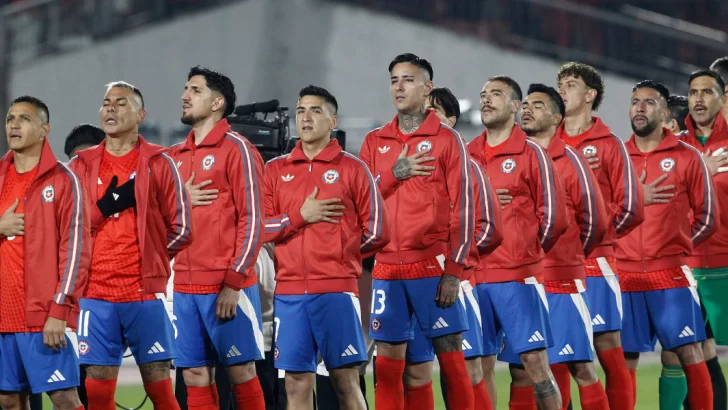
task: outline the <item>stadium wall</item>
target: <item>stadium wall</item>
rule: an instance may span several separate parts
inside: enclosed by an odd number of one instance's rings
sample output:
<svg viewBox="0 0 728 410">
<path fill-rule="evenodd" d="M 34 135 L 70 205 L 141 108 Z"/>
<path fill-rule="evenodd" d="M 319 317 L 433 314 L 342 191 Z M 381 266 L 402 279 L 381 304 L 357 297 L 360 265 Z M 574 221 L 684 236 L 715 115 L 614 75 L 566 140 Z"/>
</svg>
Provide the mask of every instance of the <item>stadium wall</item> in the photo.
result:
<svg viewBox="0 0 728 410">
<path fill-rule="evenodd" d="M 530 82 L 541 82 L 553 85 L 560 62 L 503 49 L 441 29 L 393 16 L 374 13 L 367 10 L 313 0 L 282 1 L 248 0 L 236 4 L 177 19 L 95 44 L 91 47 L 66 54 L 44 58 L 30 65 L 11 69 L 10 95 L 31 94 L 45 100 L 51 109 L 52 144 L 58 153 L 62 152 L 63 138 L 75 124 L 86 122 L 98 124 L 105 83 L 123 79 L 140 87 L 145 96 L 149 119 L 156 122 L 166 131 L 179 126 L 180 100 L 189 67 L 200 64 L 226 72 L 236 85 L 239 104 L 278 98 L 283 104 L 294 106 L 299 88 L 311 83 L 322 85 L 334 93 L 339 101 L 341 118 L 369 118 L 374 123 L 382 123 L 392 119 L 393 111 L 389 97 L 387 66 L 392 57 L 401 52 L 413 52 L 430 60 L 435 68 L 435 84 L 450 87 L 459 98 L 467 98 L 476 103 L 483 83 L 490 75 L 507 74 L 519 81 L 524 91 Z M 627 138 L 631 132 L 627 120 L 630 92 L 635 80 L 606 74 L 607 91 L 604 104 L 599 113 L 618 135 Z M 463 135 L 469 139 L 475 135 Z"/>
</svg>

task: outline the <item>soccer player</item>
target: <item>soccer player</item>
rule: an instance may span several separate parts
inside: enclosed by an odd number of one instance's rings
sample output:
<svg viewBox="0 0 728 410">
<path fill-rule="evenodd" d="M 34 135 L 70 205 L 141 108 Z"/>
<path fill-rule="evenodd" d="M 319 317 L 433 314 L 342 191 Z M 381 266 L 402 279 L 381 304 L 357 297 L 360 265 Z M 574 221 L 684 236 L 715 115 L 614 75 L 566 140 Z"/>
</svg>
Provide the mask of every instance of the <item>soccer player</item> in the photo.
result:
<svg viewBox="0 0 728 410">
<path fill-rule="evenodd" d="M 318 354 L 322 356 L 343 410 L 362 410 L 367 407 L 359 385 L 359 365 L 368 360 L 359 311 L 358 282 L 362 268 L 362 256 L 376 252 L 389 242 L 390 230 L 386 209 L 373 177 L 363 162 L 354 156 L 342 150 L 337 140 L 329 137 L 336 125 L 338 105 L 334 96 L 322 87 L 308 86 L 300 91 L 296 112 L 296 124 L 300 140 L 291 153 L 271 160 L 266 165 L 264 181 L 265 205 L 265 242 L 273 242 L 277 270 L 274 306 L 276 330 L 275 367 L 286 371 L 286 387 L 289 409 L 313 409 L 313 391 Z"/>
<path fill-rule="evenodd" d="M 469 278 L 461 282 L 462 292 L 459 299 L 466 309 L 469 329 L 462 333 L 462 347 L 468 372 L 473 389 L 475 409 L 492 409 L 492 401 L 488 388 L 485 384 L 481 364 L 481 359 L 483 355 L 482 330 L 477 292 L 475 292 L 475 268 L 479 265 L 480 255 L 492 252 L 502 241 L 502 225 L 500 207 L 497 197 L 480 166 L 471 157 L 470 162 L 474 190 L 475 212 L 475 239 L 472 243 L 464 273 Z M 432 343 L 426 339 L 420 328 L 416 325 L 414 338 L 407 346 L 407 362 L 405 370 L 405 382 L 407 389 L 405 400 L 405 409 L 419 410 L 433 408 L 432 377 L 434 354 Z M 433 88 L 427 100 L 426 109 L 433 110 L 442 123 L 452 127 L 456 125 L 460 115 L 459 102 L 448 88 Z M 447 402 L 447 392 L 444 378 L 440 378 L 442 390 Z M 491 393 L 495 395 L 494 385 Z"/>
<path fill-rule="evenodd" d="M 724 94 L 728 94 L 728 56 L 716 59 L 711 65 L 710 69 L 718 74 L 721 78 L 725 84 L 724 89 Z M 723 105 L 723 115 L 727 122 L 728 120 L 728 98 Z"/>
<path fill-rule="evenodd" d="M 391 98 L 398 113 L 392 121 L 368 134 L 359 155 L 376 177 L 392 219 L 392 242 L 377 255 L 373 273 L 373 295 L 370 337 L 377 342 L 376 387 L 376 409 L 404 409 L 403 375 L 405 368 L 407 342 L 413 338 L 412 324 L 415 319 L 421 330 L 432 343 L 448 388 L 448 407 L 460 409 L 472 409 L 474 400 L 462 350 L 462 332 L 468 328 L 467 319 L 463 305 L 457 302 L 461 289 L 461 281 L 468 279 L 463 271 L 474 234 L 474 210 L 473 191 L 468 154 L 464 142 L 457 132 L 441 122 L 435 113 L 424 109 L 427 98 L 433 87 L 433 71 L 429 61 L 409 53 L 396 56 L 388 66 Z"/>
<path fill-rule="evenodd" d="M 192 127 L 187 139 L 171 148 L 169 154 L 188 183 L 192 205 L 192 224 L 218 233 L 196 242 L 175 257 L 174 312 L 178 334 L 176 341 L 178 354 L 174 364 L 182 369 L 188 393 L 188 409 L 216 409 L 215 365 L 220 361 L 225 365 L 234 391 L 238 408 L 264 410 L 265 404 L 254 361 L 264 359 L 264 351 L 260 303 L 255 264 L 263 240 L 260 184 L 264 166 L 262 158 L 253 145 L 244 137 L 232 131 L 226 119 L 234 110 L 236 97 L 233 83 L 227 76 L 207 68 L 193 67 L 189 71 L 182 99 L 182 123 Z M 216 190 L 215 199 L 197 195 L 193 186 L 196 176 L 206 182 L 205 190 Z"/>
<path fill-rule="evenodd" d="M 567 207 L 570 223 L 566 231 L 546 255 L 544 262 L 545 287 L 552 327 L 559 330 L 553 332 L 554 346 L 547 350 L 551 368 L 566 367 L 566 372 L 554 371 L 555 375 L 572 374 L 579 387 L 581 405 L 582 409 L 609 409 L 606 393 L 593 367 L 592 327 L 585 286 L 584 255 L 602 240 L 608 226 L 608 218 L 598 183 L 585 158 L 573 148 L 566 145 L 561 138 L 555 138 L 555 133 L 565 114 L 565 108 L 562 98 L 554 88 L 539 84 L 531 84 L 521 109 L 521 126 L 526 135 L 546 149 L 563 181 L 567 197 Z M 570 398 L 570 377 L 558 381 L 564 408 L 568 405 Z M 518 357 L 510 353 L 510 344 L 506 342 L 504 350 L 499 357 L 517 365 L 522 365 Z M 524 370 L 514 366 L 511 373 L 523 384 L 530 383 Z"/>
<path fill-rule="evenodd" d="M 497 76 L 488 79 L 480 93 L 481 120 L 486 127 L 484 132 L 469 143 L 468 149 L 473 158 L 483 166 L 501 201 L 503 224 L 509 228 L 505 230 L 503 243 L 491 254 L 482 259 L 476 272 L 483 330 L 485 353 L 482 364 L 485 377 L 492 377 L 496 354 L 500 349 L 496 338 L 501 329 L 507 334 L 512 352 L 520 358 L 529 377 L 529 383 L 522 385 L 515 383 L 511 385 L 511 409 L 538 407 L 544 409 L 559 409 L 562 405 L 559 391 L 549 367 L 546 348 L 554 345 L 543 284 L 543 252 L 548 252 L 566 230 L 569 223 L 564 186 L 545 150 L 527 136 L 514 120 L 521 106 L 522 94 L 520 87 L 511 77 Z"/>
<path fill-rule="evenodd" d="M 726 382 L 715 352 L 715 344 L 722 345 L 728 344 L 728 320 L 725 315 L 726 303 L 724 296 L 728 286 L 726 275 L 728 271 L 728 211 L 720 214 L 721 222 L 717 232 L 705 242 L 695 248 L 689 262 L 698 285 L 698 290 L 705 315 L 708 339 L 703 344 L 703 352 L 713 385 L 715 409 L 726 407 Z M 728 124 L 722 112 L 728 97 L 724 94 L 725 84 L 718 73 L 708 70 L 701 70 L 692 73 L 689 79 L 688 101 L 690 114 L 686 120 L 687 133 L 681 134 L 681 139 L 703 153 L 703 158 L 712 174 L 715 185 L 718 204 L 725 208 L 728 198 L 728 153 Z"/>
<path fill-rule="evenodd" d="M 164 294 L 170 273 L 170 259 L 192 242 L 192 235 L 188 194 L 176 166 L 163 147 L 146 142 L 138 133 L 139 124 L 147 117 L 142 94 L 134 85 L 123 82 L 113 82 L 108 85 L 100 111 L 101 125 L 107 137 L 100 145 L 79 152 L 69 163 L 80 177 L 91 198 L 89 222 L 94 240 L 87 291 L 80 303 L 81 311 L 78 329 L 81 364 L 86 366 L 86 387 L 90 409 L 115 410 L 114 393 L 125 344 L 129 346 L 139 366 L 145 390 L 156 409 L 179 409 L 173 393 L 170 375 L 170 361 L 175 357 L 174 328 L 164 304 Z"/>
<path fill-rule="evenodd" d="M 604 99 L 604 83 L 600 74 L 591 66 L 572 62 L 562 66 L 557 75 L 558 88 L 566 107 L 565 117 L 556 134 L 569 145 L 582 153 L 587 159 L 599 183 L 611 223 L 609 229 L 604 238 L 586 257 L 585 264 L 590 313 L 592 318 L 595 351 L 606 376 L 606 391 L 611 409 L 630 409 L 634 407 L 631 377 L 627 368 L 621 345 L 620 332 L 622 321 L 622 305 L 614 253 L 617 239 L 633 230 L 644 218 L 643 192 L 623 143 L 593 112 L 598 109 Z M 556 376 L 560 381 L 563 376 Z"/>
<path fill-rule="evenodd" d="M 669 117 L 663 125 L 664 128 L 667 128 L 676 135 L 685 130 L 686 130 L 685 120 L 689 114 L 688 102 L 687 97 L 680 95 L 671 95 L 668 100 Z"/>
<path fill-rule="evenodd" d="M 629 114 L 634 133 L 626 145 L 632 161 L 639 172 L 645 172 L 648 180 L 667 174 L 665 182 L 674 186 L 675 197 L 664 203 L 651 204 L 643 223 L 630 233 L 620 239 L 617 253 L 624 312 L 622 339 L 630 372 L 636 372 L 640 352 L 653 351 L 655 339 L 659 340 L 664 349 L 677 353 L 688 381 L 688 401 L 693 409 L 713 409 L 712 389 L 700 342 L 705 339 L 702 316 L 692 274 L 687 264 L 694 246 L 704 242 L 715 233 L 719 225 L 717 203 L 711 174 L 698 150 L 681 141 L 671 132 L 661 126 L 668 116 L 667 101 L 670 93 L 664 86 L 653 81 L 643 81 L 634 86 Z M 636 381 L 632 387 L 636 395 Z"/>
<path fill-rule="evenodd" d="M 85 288 L 91 249 L 91 239 L 83 192 L 79 179 L 66 165 L 56 159 L 47 140 L 50 130 L 48 106 L 39 99 L 27 95 L 14 99 L 6 116 L 5 131 L 10 151 L 0 161 L 0 297 L 0 409 L 25 409 L 29 393 L 47 393 L 57 410 L 83 409 L 75 387 L 79 386 L 79 367 L 76 347 L 65 333 L 67 327 L 76 328 L 79 311 L 78 302 Z"/>
<path fill-rule="evenodd" d="M 64 152 L 69 159 L 75 156 L 77 152 L 99 144 L 104 140 L 105 136 L 104 132 L 100 127 L 89 124 L 82 124 L 73 128 L 66 138 L 64 146 Z"/>
</svg>

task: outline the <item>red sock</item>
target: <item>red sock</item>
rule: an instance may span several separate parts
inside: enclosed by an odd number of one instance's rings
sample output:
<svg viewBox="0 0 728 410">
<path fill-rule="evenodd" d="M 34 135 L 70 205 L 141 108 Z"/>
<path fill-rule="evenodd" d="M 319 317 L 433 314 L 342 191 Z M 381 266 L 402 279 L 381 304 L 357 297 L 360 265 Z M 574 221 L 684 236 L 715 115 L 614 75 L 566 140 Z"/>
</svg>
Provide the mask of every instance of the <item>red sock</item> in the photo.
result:
<svg viewBox="0 0 728 410">
<path fill-rule="evenodd" d="M 84 406 L 82 404 L 81 406 L 73 410 L 85 410 Z"/>
<path fill-rule="evenodd" d="M 219 407 L 219 395 L 216 384 L 214 381 L 209 387 L 212 398 L 213 396 L 213 401 L 216 407 Z"/>
<path fill-rule="evenodd" d="M 187 390 L 188 396 L 187 401 L 188 409 L 193 410 L 195 409 L 200 410 L 216 410 L 219 408 L 215 403 L 209 386 L 201 387 L 197 387 L 187 386 Z"/>
<path fill-rule="evenodd" d="M 631 381 L 632 387 L 632 391 L 633 399 L 636 406 L 637 385 L 636 370 L 637 369 L 633 370 L 629 370 Z"/>
<path fill-rule="evenodd" d="M 155 409 L 174 410 L 181 410 L 174 394 L 171 378 L 168 378 L 160 381 L 144 385 L 144 388 Z"/>
<path fill-rule="evenodd" d="M 376 362 L 376 378 L 377 382 L 375 390 L 375 408 L 379 410 L 403 410 L 405 405 L 404 388 L 402 383 L 405 366 L 405 360 L 400 360 L 377 355 Z"/>
<path fill-rule="evenodd" d="M 559 363 L 550 365 L 551 370 L 557 383 L 562 399 L 562 410 L 567 410 L 569 404 L 571 396 L 570 397 L 571 378 L 568 366 L 566 363 Z"/>
<path fill-rule="evenodd" d="M 606 392 L 609 402 L 610 408 L 615 409 L 633 410 L 635 403 L 635 397 L 630 378 L 630 374 L 626 364 L 622 347 L 596 352 L 600 363 L 604 370 L 606 377 Z"/>
<path fill-rule="evenodd" d="M 445 352 L 437 355 L 440 366 L 442 376 L 444 376 L 447 390 L 447 407 L 451 409 L 457 409 L 470 410 L 474 409 L 474 399 L 472 386 L 469 381 L 469 377 L 465 362 L 464 355 L 462 352 Z"/>
<path fill-rule="evenodd" d="M 239 409 L 252 410 L 265 410 L 265 406 L 264 395 L 258 378 L 257 376 L 244 383 L 233 385 L 232 388 L 236 398 L 237 408 Z"/>
<path fill-rule="evenodd" d="M 536 402 L 533 387 L 534 386 L 518 387 L 511 384 L 510 393 L 509 410 L 536 410 Z"/>
<path fill-rule="evenodd" d="M 600 381 L 587 386 L 579 386 L 580 403 L 581 403 L 582 410 L 610 410 L 608 399 L 605 391 Z"/>
<path fill-rule="evenodd" d="M 408 385 L 405 397 L 405 403 L 404 410 L 434 410 L 434 397 L 432 387 L 432 382 L 425 385 L 413 387 L 409 386 Z"/>
<path fill-rule="evenodd" d="M 688 400 L 691 410 L 713 410 L 713 393 L 710 375 L 704 361 L 700 363 L 682 366 L 687 379 L 688 387 Z"/>
<path fill-rule="evenodd" d="M 480 382 L 472 386 L 473 390 L 474 398 L 474 408 L 480 410 L 493 410 L 492 403 L 490 396 L 485 384 L 485 380 L 481 380 Z"/>
<path fill-rule="evenodd" d="M 108 410 L 116 410 L 114 398 L 117 381 L 116 379 L 111 379 L 101 380 L 87 377 L 85 380 L 85 386 L 87 393 L 88 403 L 89 409 Z"/>
</svg>

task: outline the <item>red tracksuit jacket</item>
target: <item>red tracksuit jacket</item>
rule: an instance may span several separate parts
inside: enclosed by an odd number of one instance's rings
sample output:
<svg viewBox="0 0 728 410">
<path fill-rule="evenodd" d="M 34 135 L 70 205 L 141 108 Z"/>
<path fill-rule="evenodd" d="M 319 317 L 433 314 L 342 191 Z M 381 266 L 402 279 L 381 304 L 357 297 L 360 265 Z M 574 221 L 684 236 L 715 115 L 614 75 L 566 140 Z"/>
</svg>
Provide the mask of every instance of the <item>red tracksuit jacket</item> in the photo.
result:
<svg viewBox="0 0 728 410">
<path fill-rule="evenodd" d="M 276 294 L 314 294 L 340 292 L 358 293 L 358 280 L 362 271 L 362 254 L 372 254 L 385 246 L 390 240 L 389 221 L 382 197 L 371 174 L 364 163 L 353 155 L 342 150 L 337 140 L 333 139 L 311 162 L 305 155 L 299 143 L 290 154 L 275 158 L 266 164 L 264 181 L 265 205 L 265 242 L 275 242 L 276 282 Z M 344 216 L 339 218 L 339 224 L 321 222 L 307 225 L 300 213 L 301 206 L 312 193 L 315 187 L 319 187 L 316 199 L 340 198 Z"/>
<path fill-rule="evenodd" d="M 568 144 L 580 151 L 585 156 L 589 153 L 595 153 L 599 159 L 599 167 L 593 170 L 599 184 L 611 222 L 610 226 L 602 241 L 587 257 L 592 258 L 610 256 L 614 256 L 614 249 L 617 244 L 617 239 L 627 234 L 639 225 L 644 219 L 644 193 L 622 140 L 611 132 L 609 128 L 597 117 L 593 117 L 594 124 L 586 133 L 585 137 L 580 141 L 566 135 L 564 131 L 563 124 L 557 129 L 556 136 L 562 138 Z"/>
<path fill-rule="evenodd" d="M 173 160 L 166 154 L 167 148 L 147 142 L 139 135 L 139 157 L 137 169 L 135 188 L 138 236 L 140 245 L 142 282 L 145 294 L 165 293 L 170 273 L 170 260 L 179 252 L 191 244 L 193 237 L 190 214 L 191 206 L 185 185 Z M 96 229 L 103 220 L 103 216 L 96 206 L 100 165 L 105 147 L 105 140 L 101 144 L 81 151 L 69 162 L 69 166 L 79 177 L 90 200 L 89 206 L 91 215 L 91 233 L 94 237 Z"/>
<path fill-rule="evenodd" d="M 468 154 L 465 143 L 457 132 L 442 123 L 434 112 L 430 111 L 421 125 L 405 142 L 400 139 L 397 116 L 388 124 L 369 132 L 360 151 L 360 157 L 376 178 L 386 203 L 387 210 L 392 218 L 392 239 L 389 245 L 376 255 L 376 261 L 386 264 L 406 264 L 418 262 L 446 254 L 444 273 L 456 276 L 462 280 L 468 279 L 463 272 L 470 247 L 474 237 L 475 207 Z M 408 144 L 408 155 L 424 150 L 432 150 L 427 156 L 433 156 L 435 169 L 430 176 L 418 176 L 400 182 L 393 177 L 392 168 L 405 144 Z"/>
<path fill-rule="evenodd" d="M 695 247 L 689 261 L 689 266 L 693 268 L 711 268 L 728 267 L 728 211 L 720 213 L 720 229 L 706 241 Z M 681 133 L 681 139 L 701 152 L 705 152 L 708 148 L 713 152 L 722 147 L 728 147 L 728 125 L 721 111 L 717 116 L 710 136 L 704 146 L 696 139 L 696 128 L 691 116 L 686 118 L 687 133 Z M 723 172 L 712 177 L 716 189 L 715 193 L 719 209 L 722 204 L 723 209 L 728 209 L 728 173 Z"/>
<path fill-rule="evenodd" d="M 49 316 L 66 321 L 69 327 L 76 328 L 79 311 L 78 302 L 84 293 L 88 275 L 92 243 L 90 235 L 87 202 L 79 178 L 65 165 L 56 159 L 46 139 L 43 147 L 37 175 L 28 188 L 25 199 L 25 239 L 24 246 L 25 292 L 26 326 L 31 327 L 43 327 Z M 0 161 L 0 192 L 4 184 L 8 169 L 13 163 L 13 151 L 9 151 Z"/>
<path fill-rule="evenodd" d="M 570 223 L 566 231 L 559 238 L 551 249 L 547 252 L 543 263 L 544 267 L 545 280 L 585 279 L 585 271 L 584 266 L 585 254 L 589 254 L 594 247 L 601 242 L 609 226 L 609 221 L 604 202 L 596 177 L 592 172 L 586 159 L 572 147 L 566 145 L 561 138 L 554 137 L 547 150 L 564 185 L 566 194 L 566 207 Z"/>
<path fill-rule="evenodd" d="M 175 284 L 218 285 L 223 284 L 238 290 L 247 276 L 255 276 L 255 262 L 263 241 L 262 226 L 263 217 L 261 189 L 264 163 L 256 148 L 247 139 L 232 131 L 226 119 L 222 119 L 197 147 L 194 143 L 194 132 L 190 133 L 185 141 L 170 148 L 169 154 L 177 165 L 185 182 L 195 172 L 195 183 L 212 180 L 204 189 L 219 189 L 218 198 L 209 205 L 192 208 L 192 224 L 205 230 L 205 239 L 194 243 L 175 257 Z"/>
<path fill-rule="evenodd" d="M 707 240 L 719 227 L 719 209 L 710 172 L 702 159 L 699 151 L 679 139 L 665 128 L 665 137 L 654 151 L 647 153 L 641 152 L 635 144 L 633 135 L 626 145 L 637 172 L 641 174 L 644 169 L 647 173 L 646 184 L 664 174 L 669 176 L 660 185 L 675 185 L 675 197 L 667 204 L 653 204 L 648 206 L 645 221 L 629 234 L 621 238 L 617 253 L 618 269 L 627 272 L 651 272 L 675 268 L 685 265 L 695 246 Z"/>
<path fill-rule="evenodd" d="M 565 192 L 561 179 L 554 171 L 553 163 L 544 149 L 528 138 L 518 125 L 514 125 L 513 131 L 498 153 L 487 164 L 485 158 L 486 136 L 487 130 L 470 142 L 468 148 L 472 158 L 484 167 L 494 189 L 508 189 L 513 200 L 502 212 L 503 226 L 507 228 L 502 244 L 491 254 L 482 259 L 476 272 L 478 283 L 487 283 L 517 281 L 543 273 L 542 259 L 545 251 L 549 250 L 568 227 Z"/>
</svg>

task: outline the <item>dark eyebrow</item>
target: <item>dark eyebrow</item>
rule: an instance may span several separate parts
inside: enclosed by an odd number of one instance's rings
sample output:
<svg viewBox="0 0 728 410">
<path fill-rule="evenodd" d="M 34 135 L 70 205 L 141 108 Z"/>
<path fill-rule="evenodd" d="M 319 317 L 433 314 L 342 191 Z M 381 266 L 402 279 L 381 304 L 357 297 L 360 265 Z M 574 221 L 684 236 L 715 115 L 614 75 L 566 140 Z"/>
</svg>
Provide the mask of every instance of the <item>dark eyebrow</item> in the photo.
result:
<svg viewBox="0 0 728 410">
<path fill-rule="evenodd" d="M 406 74 L 399 76 L 393 75 L 392 74 L 391 79 L 400 78 L 398 77 L 405 78 L 415 78 L 415 75 L 407 74 Z"/>
</svg>

